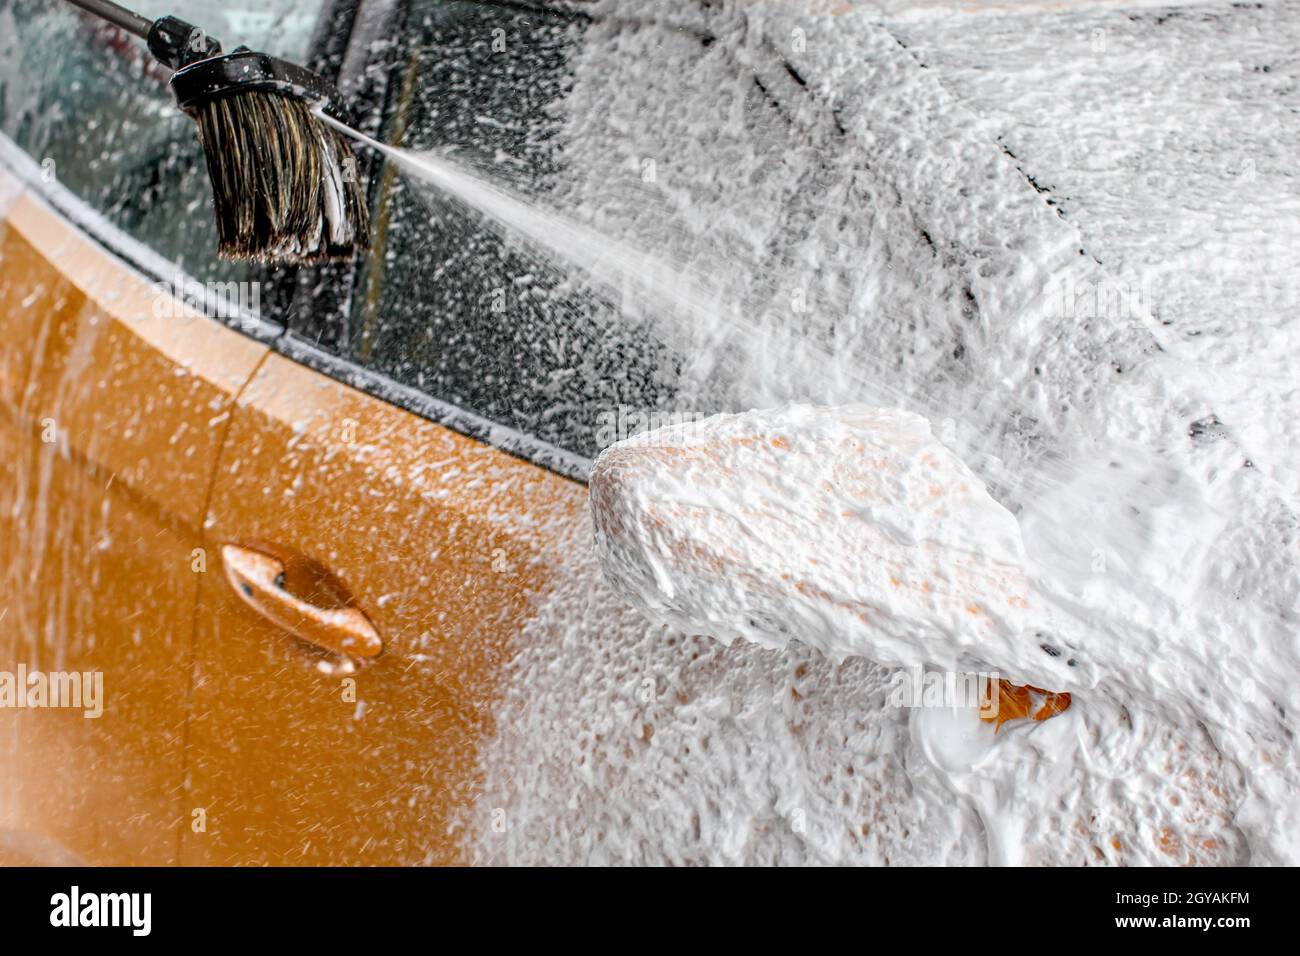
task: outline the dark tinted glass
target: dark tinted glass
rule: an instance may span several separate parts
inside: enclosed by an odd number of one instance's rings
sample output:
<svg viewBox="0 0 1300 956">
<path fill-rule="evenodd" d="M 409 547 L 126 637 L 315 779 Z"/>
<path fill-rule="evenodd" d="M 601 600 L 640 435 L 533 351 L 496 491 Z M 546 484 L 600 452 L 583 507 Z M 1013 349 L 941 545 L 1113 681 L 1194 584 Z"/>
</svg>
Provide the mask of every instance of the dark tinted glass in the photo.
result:
<svg viewBox="0 0 1300 956">
<path fill-rule="evenodd" d="M 379 169 L 371 185 L 375 203 L 375 246 L 357 286 L 346 327 L 332 345 L 340 355 L 426 393 L 579 454 L 591 455 L 604 443 L 598 434 L 611 411 L 631 396 L 640 404 L 673 379 L 674 357 L 642 329 L 617 322 L 613 305 L 567 270 L 506 239 L 476 215 L 437 196 L 388 164 Z M 503 5 L 415 0 L 405 11 L 390 77 L 381 138 L 417 150 L 448 150 L 456 162 L 543 205 L 562 170 L 558 168 L 559 109 L 569 83 L 569 58 L 580 42 L 587 21 L 580 13 Z"/>
</svg>

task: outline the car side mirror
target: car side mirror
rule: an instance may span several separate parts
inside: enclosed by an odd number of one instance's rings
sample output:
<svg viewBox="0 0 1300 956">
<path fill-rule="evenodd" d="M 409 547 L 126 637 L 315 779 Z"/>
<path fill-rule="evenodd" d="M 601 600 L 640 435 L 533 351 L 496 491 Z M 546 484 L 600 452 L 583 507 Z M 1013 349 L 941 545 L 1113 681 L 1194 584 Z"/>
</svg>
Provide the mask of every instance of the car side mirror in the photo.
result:
<svg viewBox="0 0 1300 956">
<path fill-rule="evenodd" d="M 729 641 L 739 637 L 770 647 L 801 640 L 835 659 L 858 655 L 889 666 L 929 665 L 954 670 L 999 671 L 1013 680 L 1052 686 L 1062 678 L 1033 640 L 1031 591 L 1018 524 L 963 461 L 933 436 L 927 419 L 903 410 L 853 405 L 831 408 L 791 405 L 780 409 L 721 415 L 631 437 L 601 453 L 590 474 L 590 502 L 597 552 L 609 584 L 653 622 Z"/>
</svg>

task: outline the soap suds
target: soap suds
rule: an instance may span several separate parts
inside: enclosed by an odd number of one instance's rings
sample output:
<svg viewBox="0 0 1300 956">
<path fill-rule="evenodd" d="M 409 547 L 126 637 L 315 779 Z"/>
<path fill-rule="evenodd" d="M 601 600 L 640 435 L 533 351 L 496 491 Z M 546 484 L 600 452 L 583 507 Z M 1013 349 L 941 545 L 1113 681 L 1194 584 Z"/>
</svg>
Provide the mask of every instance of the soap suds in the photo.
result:
<svg viewBox="0 0 1300 956">
<path fill-rule="evenodd" d="M 1253 409 L 1218 377 L 1216 348 L 1169 350 L 1158 302 L 1137 294 L 1116 311 L 1102 294 L 1064 297 L 1062 290 L 1122 290 L 1168 247 L 1159 201 L 1100 204 L 1117 180 L 1091 176 L 1077 222 L 1033 164 L 1008 150 L 980 114 L 1019 96 L 991 75 L 967 96 L 961 76 L 925 66 L 957 41 L 924 45 L 941 20 L 910 20 L 905 42 L 863 10 L 818 18 L 772 2 L 663 5 L 663 16 L 703 21 L 720 43 L 597 18 L 572 62 L 566 176 L 550 197 L 567 212 L 714 277 L 745 318 L 745 327 L 666 322 L 655 330 L 696 362 L 684 371 L 678 409 L 742 409 L 805 402 L 896 406 L 921 416 L 1020 525 L 1031 580 L 1056 629 L 1043 640 L 1070 669 L 1071 711 L 1038 725 L 1007 726 L 956 755 L 917 743 L 908 713 L 879 707 L 888 672 L 857 658 L 838 664 L 802 647 L 725 646 L 647 626 L 601 584 L 589 528 L 569 528 L 554 557 L 560 576 L 522 637 L 469 832 L 475 857 L 503 861 L 676 861 L 1241 863 L 1300 862 L 1300 778 L 1296 758 L 1300 534 L 1284 455 L 1257 466 L 1275 432 L 1281 450 L 1297 411 L 1291 391 L 1269 387 L 1271 408 Z M 1216 18 L 1204 58 L 1267 64 L 1283 103 L 1295 108 L 1294 3 L 1195 6 Z M 1140 19 L 1102 10 L 1077 23 L 1084 47 L 1054 49 L 1052 64 L 1083 81 L 1097 72 L 1085 46 L 1091 26 L 1140 44 L 1206 27 L 1184 17 Z M 1216 204 L 1203 216 L 1180 212 L 1180 271 L 1231 285 L 1248 265 L 1211 253 L 1231 210 Z M 1191 84 L 1170 101 L 1215 104 L 1217 123 L 1249 127 L 1256 101 L 1161 54 L 1145 63 Z M 1203 110 L 1129 110 L 1114 143 L 1156 143 L 1169 127 L 1194 129 Z M 607 185 L 655 157 L 659 203 L 620 202 Z M 1219 342 L 1251 330 L 1256 317 L 1226 297 L 1213 306 Z M 673 675 L 686 699 L 634 697 L 641 671 Z M 1075 134 L 1044 122 L 1027 145 L 1041 163 Z M 952 31 L 1001 28 L 999 16 L 952 17 Z M 1020 15 L 1013 32 L 1028 37 L 1061 13 Z M 797 832 L 780 822 L 796 806 L 826 825 Z M 1294 178 L 1266 174 L 1271 188 L 1294 202 Z M 1281 361 L 1296 345 L 1281 333 L 1268 340 Z M 1062 87 L 1062 110 L 1089 92 Z M 1183 295 L 1176 310 L 1197 313 L 1197 295 Z M 505 830 L 491 828 L 492 809 L 502 810 Z M 788 350 L 792 334 L 814 347 Z M 1134 270 L 1110 272 L 1117 256 Z M 850 835 L 866 824 L 870 844 Z"/>
<path fill-rule="evenodd" d="M 1014 682 L 1056 687 L 1072 678 L 1065 660 L 1045 654 L 1033 633 L 1025 554 L 1015 518 L 989 496 L 978 476 L 931 435 L 929 422 L 906 411 L 855 406 L 828 409 L 796 405 L 765 412 L 718 416 L 626 439 L 603 452 L 591 470 L 590 493 L 597 552 L 610 585 L 654 623 L 730 641 L 737 636 L 773 648 L 798 640 L 837 660 L 856 655 L 890 666 L 930 665 L 948 670 L 1000 671 Z"/>
<path fill-rule="evenodd" d="M 506 670 L 506 692 L 494 715 L 497 733 L 480 755 L 481 790 L 460 822 L 471 861 L 480 864 L 763 864 L 980 865 L 991 862 L 1082 865 L 1239 864 L 1249 859 L 1245 839 L 1232 822 L 1244 784 L 1200 728 L 1178 726 L 1104 701 L 1084 700 L 1049 721 L 1008 723 L 997 733 L 968 710 L 955 712 L 966 740 L 946 760 L 923 747 L 924 739 L 956 740 L 912 725 L 949 716 L 946 711 L 890 707 L 891 670 L 858 657 L 837 663 L 798 643 L 774 650 L 739 641 L 730 645 L 652 625 L 610 591 L 601 578 L 590 527 L 559 514 L 547 527 L 548 553 L 540 557 L 558 574 L 522 634 L 518 652 Z"/>
</svg>

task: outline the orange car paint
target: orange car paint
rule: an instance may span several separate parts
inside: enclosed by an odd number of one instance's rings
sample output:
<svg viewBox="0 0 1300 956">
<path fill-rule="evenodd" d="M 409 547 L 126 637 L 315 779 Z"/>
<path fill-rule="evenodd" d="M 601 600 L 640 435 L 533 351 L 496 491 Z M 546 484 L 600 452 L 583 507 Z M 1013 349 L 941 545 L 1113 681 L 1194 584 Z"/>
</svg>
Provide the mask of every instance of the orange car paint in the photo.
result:
<svg viewBox="0 0 1300 956">
<path fill-rule="evenodd" d="M 0 320 L 5 356 L 0 387 L 0 611 L 0 670 L 99 671 L 104 674 L 105 713 L 93 720 L 74 710 L 0 710 L 0 856 L 7 862 L 171 863 L 176 860 L 182 757 L 197 576 L 191 569 L 200 536 L 208 482 L 221 439 L 218 417 L 227 414 L 234 393 L 257 365 L 264 348 L 201 317 L 164 323 L 152 319 L 152 287 L 28 191 L 13 202 L 0 229 Z"/>
<path fill-rule="evenodd" d="M 11 204 L 0 230 L 0 603 L 0 670 L 101 671 L 106 701 L 99 720 L 72 710 L 0 710 L 0 863 L 446 863 L 462 859 L 453 820 L 473 781 L 476 745 L 487 731 L 500 665 L 528 615 L 529 595 L 548 575 L 535 558 L 548 521 L 584 521 L 585 488 L 311 371 L 222 324 L 172 302 L 180 318 L 155 318 L 154 283 L 107 251 L 29 190 Z M 356 606 L 385 642 L 380 656 L 357 664 L 327 653 L 262 617 L 234 593 L 221 567 L 221 547 L 233 543 L 283 560 L 285 589 L 323 607 Z M 0 167 L 0 195 L 16 185 Z"/>
<path fill-rule="evenodd" d="M 357 602 L 385 642 L 382 654 L 351 669 L 337 658 L 290 636 L 255 614 L 216 575 L 203 578 L 198 618 L 196 686 L 190 748 L 193 807 L 206 811 L 206 832 L 185 828 L 184 863 L 447 863 L 461 860 L 453 813 L 469 799 L 477 744 L 492 728 L 490 716 L 501 666 L 529 611 L 529 592 L 543 583 L 547 572 L 535 559 L 549 520 L 585 520 L 583 487 L 401 410 L 272 354 L 241 396 L 216 479 L 210 514 L 210 537 L 274 555 L 285 564 L 286 587 L 318 605 Z"/>
</svg>

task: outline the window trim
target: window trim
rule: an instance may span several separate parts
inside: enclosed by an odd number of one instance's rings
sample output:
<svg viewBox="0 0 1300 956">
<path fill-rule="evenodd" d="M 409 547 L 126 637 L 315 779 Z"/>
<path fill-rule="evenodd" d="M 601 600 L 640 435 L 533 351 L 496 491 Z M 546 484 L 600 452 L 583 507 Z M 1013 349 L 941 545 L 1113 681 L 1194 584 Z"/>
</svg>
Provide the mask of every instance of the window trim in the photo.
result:
<svg viewBox="0 0 1300 956">
<path fill-rule="evenodd" d="M 288 332 L 272 343 L 272 348 L 284 357 L 321 373 L 347 386 L 515 457 L 585 485 L 592 461 L 585 457 L 485 417 L 328 352 L 291 332 Z"/>
</svg>

